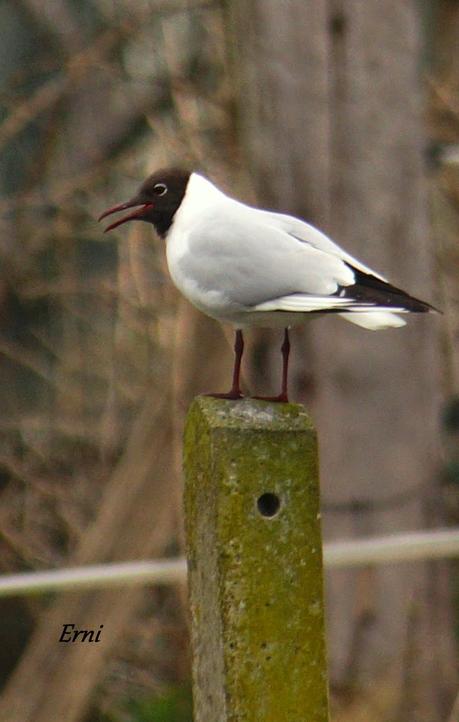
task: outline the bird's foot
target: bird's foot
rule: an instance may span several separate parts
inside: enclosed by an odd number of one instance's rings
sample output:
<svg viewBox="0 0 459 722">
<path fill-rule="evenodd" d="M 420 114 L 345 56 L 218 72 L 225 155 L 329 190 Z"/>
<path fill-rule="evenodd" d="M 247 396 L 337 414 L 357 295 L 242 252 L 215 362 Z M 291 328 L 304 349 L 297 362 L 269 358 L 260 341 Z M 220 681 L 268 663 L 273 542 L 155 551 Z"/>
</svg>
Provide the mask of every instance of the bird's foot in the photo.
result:
<svg viewBox="0 0 459 722">
<path fill-rule="evenodd" d="M 214 398 L 230 400 L 239 400 L 244 398 L 243 394 L 239 390 L 235 389 L 231 389 L 228 393 L 208 393 L 203 395 Z"/>
<path fill-rule="evenodd" d="M 279 395 L 275 396 L 256 396 L 252 397 L 253 399 L 267 401 L 277 403 L 288 403 L 288 397 L 287 393 L 280 393 Z"/>
</svg>

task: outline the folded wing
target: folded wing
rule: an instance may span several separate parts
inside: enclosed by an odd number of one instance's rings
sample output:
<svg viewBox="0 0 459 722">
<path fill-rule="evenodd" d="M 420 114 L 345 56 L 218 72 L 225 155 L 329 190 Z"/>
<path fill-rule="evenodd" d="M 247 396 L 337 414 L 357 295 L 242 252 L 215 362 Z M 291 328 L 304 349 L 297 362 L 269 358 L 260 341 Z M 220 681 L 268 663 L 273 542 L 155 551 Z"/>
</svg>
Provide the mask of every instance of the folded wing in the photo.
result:
<svg viewBox="0 0 459 722">
<path fill-rule="evenodd" d="M 394 314 L 398 313 L 430 311 L 432 307 L 389 283 L 381 276 L 348 254 L 330 239 L 312 226 L 294 217 L 253 209 L 234 202 L 234 209 L 225 207 L 225 215 L 228 222 L 222 227 L 222 214 L 218 211 L 205 217 L 189 238 L 189 251 L 182 260 L 187 272 L 205 292 L 220 294 L 226 301 L 243 310 L 264 312 L 339 313 L 345 318 L 367 328 L 404 325 L 404 321 Z"/>
</svg>

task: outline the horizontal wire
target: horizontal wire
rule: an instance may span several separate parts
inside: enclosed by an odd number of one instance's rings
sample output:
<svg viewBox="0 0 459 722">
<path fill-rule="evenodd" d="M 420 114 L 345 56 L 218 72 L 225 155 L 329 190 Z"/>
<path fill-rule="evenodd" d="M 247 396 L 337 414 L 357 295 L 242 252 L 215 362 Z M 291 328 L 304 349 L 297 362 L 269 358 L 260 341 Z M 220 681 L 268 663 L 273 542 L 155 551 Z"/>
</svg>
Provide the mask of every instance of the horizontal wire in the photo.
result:
<svg viewBox="0 0 459 722">
<path fill-rule="evenodd" d="M 186 561 L 182 558 L 165 560 L 112 563 L 7 575 L 0 576 L 0 597 L 70 590 L 79 588 L 94 589 L 121 585 L 144 584 L 155 584 L 160 585 L 182 583 L 186 581 Z M 324 562 L 327 569 L 368 565 L 449 558 L 459 556 L 459 529 L 453 529 L 404 533 L 378 537 L 328 543 L 324 545 Z"/>
</svg>

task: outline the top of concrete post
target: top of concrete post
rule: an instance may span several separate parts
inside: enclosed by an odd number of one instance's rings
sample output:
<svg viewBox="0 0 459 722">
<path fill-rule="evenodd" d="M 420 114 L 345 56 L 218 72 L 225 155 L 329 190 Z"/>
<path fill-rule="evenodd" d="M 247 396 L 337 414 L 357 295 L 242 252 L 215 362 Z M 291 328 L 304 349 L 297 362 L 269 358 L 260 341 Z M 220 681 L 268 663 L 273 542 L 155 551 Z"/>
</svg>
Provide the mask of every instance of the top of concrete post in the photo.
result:
<svg viewBox="0 0 459 722">
<path fill-rule="evenodd" d="M 214 428 L 218 427 L 246 429 L 254 430 L 263 429 L 274 431 L 309 431 L 314 432 L 314 427 L 308 414 L 302 405 L 289 403 L 273 403 L 252 399 L 244 399 L 236 402 L 218 399 L 210 397 L 201 396 L 196 398 L 190 410 L 198 409 L 206 418 L 209 425 Z"/>
</svg>

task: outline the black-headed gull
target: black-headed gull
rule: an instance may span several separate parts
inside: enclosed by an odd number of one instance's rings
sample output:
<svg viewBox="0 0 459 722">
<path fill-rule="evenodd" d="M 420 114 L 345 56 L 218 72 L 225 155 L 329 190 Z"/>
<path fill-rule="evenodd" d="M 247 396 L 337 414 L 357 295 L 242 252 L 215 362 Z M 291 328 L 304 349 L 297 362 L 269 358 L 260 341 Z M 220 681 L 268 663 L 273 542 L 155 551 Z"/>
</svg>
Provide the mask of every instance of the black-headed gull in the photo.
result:
<svg viewBox="0 0 459 722">
<path fill-rule="evenodd" d="M 165 239 L 168 267 L 175 285 L 196 308 L 221 322 L 231 323 L 236 331 L 235 356 L 232 388 L 228 393 L 214 395 L 230 399 L 241 399 L 240 370 L 243 351 L 243 329 L 248 326 L 284 327 L 282 384 L 280 394 L 270 400 L 287 401 L 288 362 L 290 346 L 288 330 L 290 326 L 325 313 L 337 313 L 344 319 L 367 329 L 375 330 L 403 326 L 406 322 L 397 314 L 434 311 L 433 307 L 387 282 L 383 277 L 347 253 L 318 229 L 296 217 L 248 206 L 228 196 L 200 173 L 174 168 L 157 171 L 149 176 L 132 199 L 107 210 L 98 219 L 129 208 L 134 210 L 108 226 L 107 231 L 131 220 L 141 220 L 153 224 L 159 235 Z"/>
</svg>

